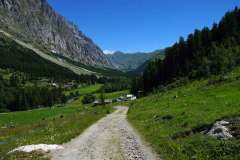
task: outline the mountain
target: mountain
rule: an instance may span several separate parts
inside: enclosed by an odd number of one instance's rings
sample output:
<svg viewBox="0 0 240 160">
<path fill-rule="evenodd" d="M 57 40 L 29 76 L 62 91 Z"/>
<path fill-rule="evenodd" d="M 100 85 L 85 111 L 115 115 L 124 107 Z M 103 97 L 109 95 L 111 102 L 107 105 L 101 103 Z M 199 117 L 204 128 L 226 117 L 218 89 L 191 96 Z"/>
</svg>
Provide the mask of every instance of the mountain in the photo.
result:
<svg viewBox="0 0 240 160">
<path fill-rule="evenodd" d="M 162 60 L 164 59 L 165 55 L 165 51 L 163 50 L 157 50 L 151 53 L 155 55 L 153 56 L 148 60 L 146 61 L 135 69 L 136 70 L 131 71 L 130 74 L 139 74 L 143 73 L 145 69 L 148 65 L 150 63 L 155 60 L 161 59 Z"/>
<path fill-rule="evenodd" d="M 61 80 L 70 80 L 77 79 L 78 75 L 66 68 L 60 65 L 58 65 L 41 57 L 32 50 L 24 47 L 23 46 L 18 44 L 13 40 L 9 38 L 2 33 L 0 33 L 0 69 L 2 69 L 9 70 L 13 72 L 16 71 L 27 74 L 31 77 L 36 79 L 36 77 L 46 77 L 50 79 Z"/>
<path fill-rule="evenodd" d="M 118 70 L 106 67 L 98 67 L 82 64 L 84 63 L 77 62 L 63 56 L 55 54 L 50 55 L 45 53 L 31 45 L 19 40 L 15 38 L 11 35 L 5 32 L 0 30 L 0 57 L 1 55 L 0 64 L 0 68 L 11 69 L 15 71 L 19 71 L 27 73 L 31 72 L 31 65 L 28 67 L 29 64 L 34 63 L 33 71 L 37 67 L 42 68 L 47 67 L 51 67 L 45 70 L 46 74 L 51 75 L 59 74 L 59 72 L 54 73 L 50 72 L 52 65 L 45 65 L 52 63 L 56 66 L 63 71 L 61 75 L 67 79 L 67 77 L 64 72 L 69 72 L 75 73 L 75 78 L 77 75 L 81 75 L 81 77 L 87 77 L 87 75 L 91 75 L 111 77 L 120 76 L 127 76 L 126 74 Z M 41 73 L 38 71 L 39 75 L 41 78 Z M 11 54 L 15 52 L 15 55 Z M 46 61 L 43 63 L 40 61 Z M 31 53 L 33 55 L 28 55 Z M 20 53 L 22 53 L 21 55 L 20 57 Z M 26 71 L 26 67 L 28 68 Z M 26 54 L 23 53 L 26 52 Z M 39 58 L 39 60 L 36 59 Z"/>
<path fill-rule="evenodd" d="M 70 59 L 87 65 L 96 66 L 112 67 L 111 64 L 98 46 L 94 44 L 92 40 L 86 36 L 79 30 L 77 26 L 72 23 L 67 21 L 64 17 L 55 12 L 53 8 L 48 4 L 47 0 L 0 0 L 0 28 L 21 40 L 27 43 L 29 43 L 46 53 L 57 54 L 66 57 L 70 58 Z"/>
<path fill-rule="evenodd" d="M 148 53 L 136 52 L 138 53 L 125 53 L 118 51 L 112 54 L 107 54 L 107 56 L 113 65 L 120 70 L 127 71 L 131 71 L 136 69 L 140 66 L 147 62 L 147 61 L 151 59 L 159 54 L 162 54 L 161 51 L 156 51 Z"/>
</svg>

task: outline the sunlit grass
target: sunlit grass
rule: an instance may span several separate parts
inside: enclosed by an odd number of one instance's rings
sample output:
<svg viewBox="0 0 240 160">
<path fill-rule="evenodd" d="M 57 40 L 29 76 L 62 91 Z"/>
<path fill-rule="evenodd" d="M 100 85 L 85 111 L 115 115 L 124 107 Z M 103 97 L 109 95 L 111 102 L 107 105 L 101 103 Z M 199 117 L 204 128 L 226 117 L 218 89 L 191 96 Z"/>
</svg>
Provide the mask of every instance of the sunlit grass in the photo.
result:
<svg viewBox="0 0 240 160">
<path fill-rule="evenodd" d="M 92 124 L 112 111 L 113 111 L 112 107 L 106 106 L 99 107 L 83 106 L 80 100 L 77 100 L 61 108 L 49 108 L 29 111 L 10 113 L 4 114 L 0 114 L 0 157 L 6 156 L 6 153 L 18 146 L 33 144 L 39 144 L 43 143 L 48 144 L 61 144 L 70 140 L 78 135 L 88 127 Z M 19 159 L 15 156 L 22 156 L 21 154 L 17 154 L 7 158 L 14 159 Z"/>
<path fill-rule="evenodd" d="M 237 69 L 229 74 L 226 81 L 214 84 L 208 84 L 212 79 L 206 80 L 196 81 L 181 87 L 169 90 L 165 92 L 157 93 L 138 100 L 130 107 L 128 118 L 130 121 L 161 156 L 166 160 L 172 160 L 181 159 L 179 160 L 196 159 L 208 160 L 225 159 L 227 160 L 232 159 L 236 160 L 240 158 L 240 140 L 232 139 L 234 140 L 219 140 L 199 133 L 184 137 L 180 137 L 176 139 L 173 138 L 174 136 L 187 131 L 190 131 L 194 128 L 207 124 L 212 124 L 218 119 L 225 117 L 240 116 L 240 80 L 237 78 L 240 72 Z"/>
</svg>

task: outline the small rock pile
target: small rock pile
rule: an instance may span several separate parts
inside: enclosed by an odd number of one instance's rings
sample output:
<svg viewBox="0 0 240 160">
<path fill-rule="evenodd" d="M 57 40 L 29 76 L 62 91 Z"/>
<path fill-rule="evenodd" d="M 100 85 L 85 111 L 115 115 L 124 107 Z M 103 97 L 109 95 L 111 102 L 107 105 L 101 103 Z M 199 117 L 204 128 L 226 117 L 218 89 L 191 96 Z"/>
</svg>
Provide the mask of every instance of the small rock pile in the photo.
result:
<svg viewBox="0 0 240 160">
<path fill-rule="evenodd" d="M 36 145 L 28 145 L 19 147 L 9 152 L 9 153 L 18 152 L 25 152 L 29 153 L 35 151 L 41 151 L 48 152 L 52 150 L 54 150 L 65 149 L 60 145 L 52 145 L 42 144 L 38 144 Z"/>
<path fill-rule="evenodd" d="M 231 132 L 228 126 L 231 125 L 229 124 L 231 123 L 224 120 L 220 120 L 222 121 L 217 121 L 207 133 L 209 135 L 215 137 L 219 139 L 228 139 L 233 138 L 233 135 L 232 137 Z"/>
<path fill-rule="evenodd" d="M 211 128 L 205 132 L 207 134 L 211 136 L 215 137 L 219 139 L 229 139 L 234 138 L 239 139 L 240 137 L 240 117 L 234 117 L 236 118 L 231 118 L 223 120 L 217 121 L 213 124 Z"/>
</svg>

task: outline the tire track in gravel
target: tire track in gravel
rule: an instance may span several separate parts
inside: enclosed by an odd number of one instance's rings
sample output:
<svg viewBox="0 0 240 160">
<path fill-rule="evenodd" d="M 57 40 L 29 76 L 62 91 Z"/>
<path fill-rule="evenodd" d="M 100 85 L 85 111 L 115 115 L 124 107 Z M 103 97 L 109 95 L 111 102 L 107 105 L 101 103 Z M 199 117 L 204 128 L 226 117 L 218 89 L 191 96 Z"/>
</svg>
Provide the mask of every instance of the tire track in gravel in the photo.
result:
<svg viewBox="0 0 240 160">
<path fill-rule="evenodd" d="M 80 136 L 63 145 L 64 149 L 51 152 L 50 155 L 53 160 L 159 160 L 158 156 L 147 146 L 142 142 L 139 136 L 130 125 L 127 120 L 127 115 L 128 107 L 121 106 L 117 106 L 115 112 L 103 118 L 83 132 Z"/>
</svg>

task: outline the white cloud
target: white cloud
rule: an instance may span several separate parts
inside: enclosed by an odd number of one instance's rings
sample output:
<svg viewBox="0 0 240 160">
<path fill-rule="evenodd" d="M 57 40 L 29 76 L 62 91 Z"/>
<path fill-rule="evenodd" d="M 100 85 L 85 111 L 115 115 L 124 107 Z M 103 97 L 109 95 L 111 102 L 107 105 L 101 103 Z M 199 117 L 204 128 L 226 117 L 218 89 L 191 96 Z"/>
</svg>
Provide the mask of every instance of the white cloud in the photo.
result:
<svg viewBox="0 0 240 160">
<path fill-rule="evenodd" d="M 104 52 L 103 50 L 104 54 L 112 54 L 116 51 L 108 50 L 104 50 Z"/>
</svg>

